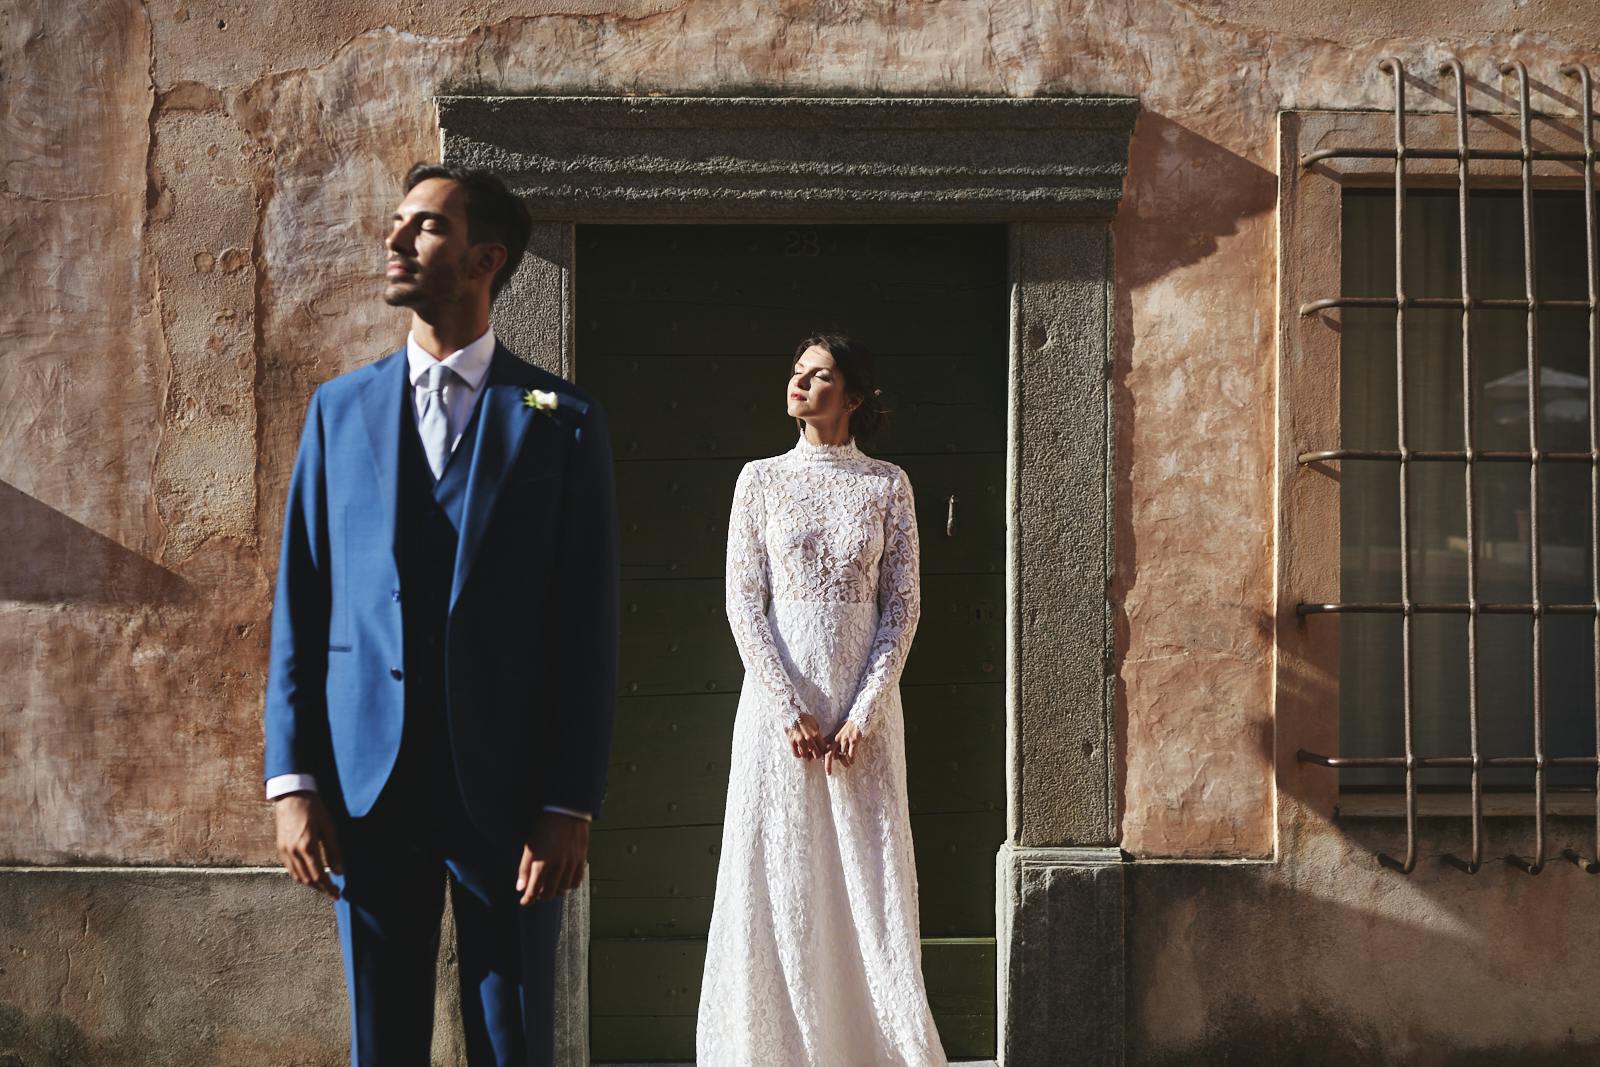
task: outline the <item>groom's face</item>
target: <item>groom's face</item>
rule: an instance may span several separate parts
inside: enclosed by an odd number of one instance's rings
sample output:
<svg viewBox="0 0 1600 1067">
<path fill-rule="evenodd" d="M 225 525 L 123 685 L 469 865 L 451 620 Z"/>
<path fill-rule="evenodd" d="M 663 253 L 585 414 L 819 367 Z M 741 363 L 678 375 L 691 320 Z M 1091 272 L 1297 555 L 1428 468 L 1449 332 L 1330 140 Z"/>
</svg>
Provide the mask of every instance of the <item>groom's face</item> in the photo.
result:
<svg viewBox="0 0 1600 1067">
<path fill-rule="evenodd" d="M 411 189 L 394 212 L 385 242 L 387 258 L 385 302 L 421 310 L 460 302 L 470 295 L 475 279 L 471 259 L 474 247 L 470 242 L 464 190 L 455 182 L 441 177 L 424 180 Z"/>
</svg>

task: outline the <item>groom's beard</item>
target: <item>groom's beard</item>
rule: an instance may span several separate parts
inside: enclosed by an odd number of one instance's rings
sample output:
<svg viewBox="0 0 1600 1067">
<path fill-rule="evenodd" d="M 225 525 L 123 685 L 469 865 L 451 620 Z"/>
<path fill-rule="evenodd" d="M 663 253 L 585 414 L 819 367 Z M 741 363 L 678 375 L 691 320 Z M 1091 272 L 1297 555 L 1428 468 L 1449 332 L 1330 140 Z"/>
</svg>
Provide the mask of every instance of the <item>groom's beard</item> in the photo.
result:
<svg viewBox="0 0 1600 1067">
<path fill-rule="evenodd" d="M 387 282 L 383 294 L 384 301 L 391 306 L 413 308 L 441 307 L 460 302 L 464 288 L 462 278 L 465 272 L 466 258 L 464 254 L 456 263 L 426 268 L 414 260 L 403 258 L 396 260 L 412 272 L 409 277 Z"/>
</svg>

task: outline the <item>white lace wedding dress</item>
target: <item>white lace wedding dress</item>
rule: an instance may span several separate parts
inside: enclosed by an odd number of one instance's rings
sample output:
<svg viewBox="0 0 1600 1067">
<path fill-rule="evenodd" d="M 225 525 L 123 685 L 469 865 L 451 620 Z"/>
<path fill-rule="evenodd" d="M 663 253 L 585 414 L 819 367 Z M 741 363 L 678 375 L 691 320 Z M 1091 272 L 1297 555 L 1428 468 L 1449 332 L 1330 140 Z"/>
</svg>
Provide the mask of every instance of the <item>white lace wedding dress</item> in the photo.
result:
<svg viewBox="0 0 1600 1067">
<path fill-rule="evenodd" d="M 725 606 L 746 673 L 737 711 L 722 845 L 697 1022 L 697 1061 L 703 1067 L 809 1065 L 944 1065 L 946 1061 L 927 1003 L 921 966 L 917 887 L 907 802 L 903 719 L 898 683 L 919 617 L 918 544 L 911 487 L 900 467 L 864 455 L 855 445 L 815 446 L 801 437 L 790 453 L 746 464 L 737 479 L 728 536 Z M 804 711 L 814 715 L 826 736 L 848 718 L 862 729 L 865 738 L 855 764 L 825 776 L 823 762 L 796 759 L 784 732 Z"/>
</svg>

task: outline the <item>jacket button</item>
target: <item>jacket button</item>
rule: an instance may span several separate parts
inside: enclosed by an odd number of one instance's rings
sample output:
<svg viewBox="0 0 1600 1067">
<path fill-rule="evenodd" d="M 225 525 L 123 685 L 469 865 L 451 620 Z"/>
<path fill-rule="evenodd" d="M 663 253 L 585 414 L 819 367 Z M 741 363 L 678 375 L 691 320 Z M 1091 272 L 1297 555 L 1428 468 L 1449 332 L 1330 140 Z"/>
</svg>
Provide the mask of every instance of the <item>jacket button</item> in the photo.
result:
<svg viewBox="0 0 1600 1067">
<path fill-rule="evenodd" d="M 398 667 L 391 667 L 390 672 L 391 676 L 396 680 L 403 680 L 403 671 Z"/>
<path fill-rule="evenodd" d="M 392 592 L 392 600 L 398 603 L 401 599 L 401 591 L 395 588 Z"/>
</svg>

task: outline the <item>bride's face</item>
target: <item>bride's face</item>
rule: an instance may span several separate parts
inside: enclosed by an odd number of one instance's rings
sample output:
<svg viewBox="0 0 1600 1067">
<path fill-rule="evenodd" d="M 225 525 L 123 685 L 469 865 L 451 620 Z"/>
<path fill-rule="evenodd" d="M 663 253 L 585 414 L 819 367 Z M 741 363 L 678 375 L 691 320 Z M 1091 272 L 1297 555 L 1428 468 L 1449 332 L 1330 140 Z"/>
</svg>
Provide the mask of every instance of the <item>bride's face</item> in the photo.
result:
<svg viewBox="0 0 1600 1067">
<path fill-rule="evenodd" d="M 837 369 L 832 355 L 821 346 L 812 346 L 804 351 L 794 364 L 787 388 L 787 412 L 789 416 L 824 425 L 847 416 L 859 401 L 855 398 L 848 396 L 843 376 Z"/>
</svg>

